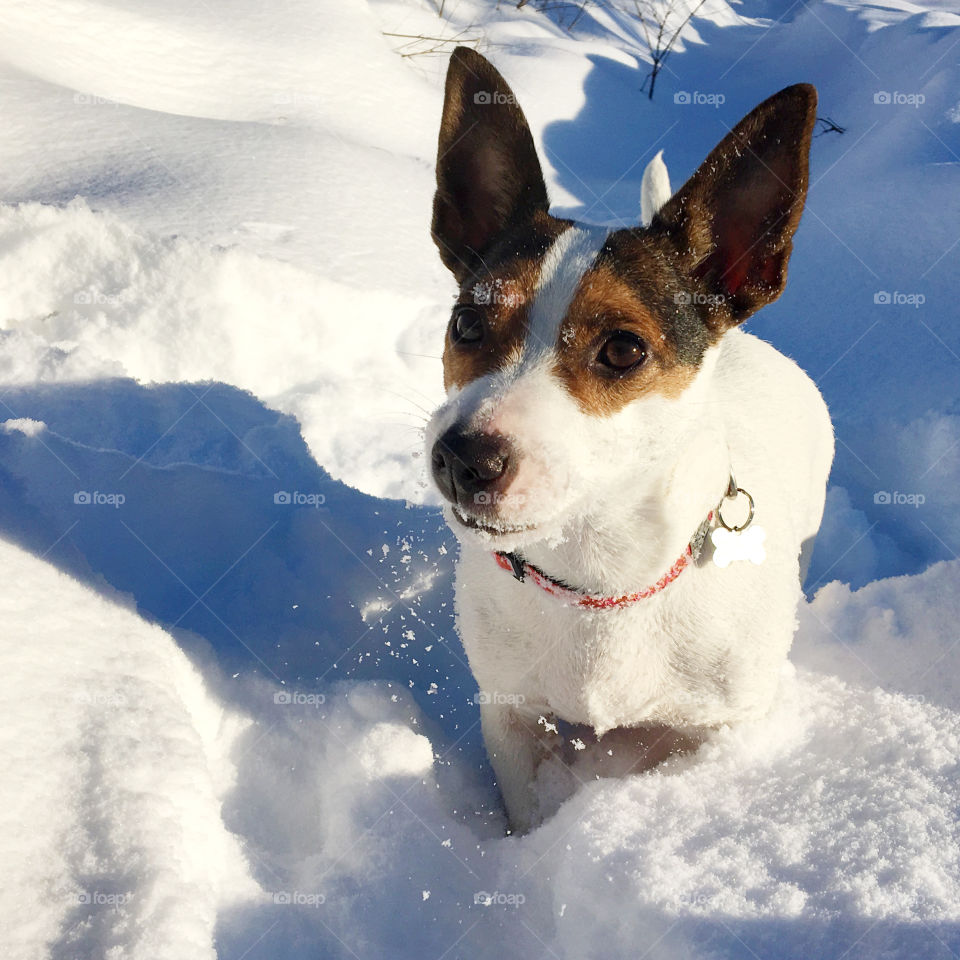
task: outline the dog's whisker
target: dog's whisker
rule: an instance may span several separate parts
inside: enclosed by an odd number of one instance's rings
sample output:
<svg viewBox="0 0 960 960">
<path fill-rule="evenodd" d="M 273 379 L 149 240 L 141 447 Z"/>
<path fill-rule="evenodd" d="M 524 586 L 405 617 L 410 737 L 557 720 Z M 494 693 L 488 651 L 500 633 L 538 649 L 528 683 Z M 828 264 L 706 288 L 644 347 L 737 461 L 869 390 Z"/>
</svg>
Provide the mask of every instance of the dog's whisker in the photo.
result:
<svg viewBox="0 0 960 960">
<path fill-rule="evenodd" d="M 437 355 L 429 355 L 406 351 L 397 350 L 397 354 L 401 356 L 406 356 L 433 360 L 442 361 L 442 357 Z"/>
<path fill-rule="evenodd" d="M 391 389 L 385 386 L 376 387 L 382 392 L 389 394 L 413 406 L 421 414 L 427 419 L 432 415 L 432 411 L 424 407 L 418 402 L 410 397 L 404 395 L 396 390 Z"/>
<path fill-rule="evenodd" d="M 401 416 L 413 418 L 415 419 L 425 426 L 429 422 L 429 418 L 419 412 L 402 410 L 393 410 L 388 413 L 393 416 Z"/>
</svg>

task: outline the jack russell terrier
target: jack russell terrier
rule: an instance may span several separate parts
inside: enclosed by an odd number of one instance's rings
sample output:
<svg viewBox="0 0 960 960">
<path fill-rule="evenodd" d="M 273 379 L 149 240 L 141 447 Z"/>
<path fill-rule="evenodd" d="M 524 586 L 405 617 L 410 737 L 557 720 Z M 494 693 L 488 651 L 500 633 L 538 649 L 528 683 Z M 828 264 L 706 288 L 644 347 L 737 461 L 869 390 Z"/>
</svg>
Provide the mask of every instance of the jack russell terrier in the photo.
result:
<svg viewBox="0 0 960 960">
<path fill-rule="evenodd" d="M 628 769 L 643 769 L 698 742 L 709 729 L 763 715 L 772 703 L 795 629 L 801 580 L 822 514 L 834 443 L 829 413 L 815 385 L 794 362 L 737 326 L 783 292 L 793 237 L 804 206 L 817 93 L 811 85 L 791 85 L 759 105 L 728 134 L 676 195 L 663 188 L 666 168 L 653 166 L 643 188 L 646 225 L 615 230 L 553 217 L 529 126 L 508 84 L 486 58 L 461 47 L 450 58 L 440 133 L 432 232 L 442 260 L 460 285 L 442 353 L 447 398 L 426 429 L 432 476 L 446 501 L 445 514 L 461 543 L 455 586 L 458 628 L 477 683 L 484 739 L 513 831 L 527 831 L 547 814 L 540 772 L 545 760 L 562 770 L 588 740 L 606 758 L 626 730 Z"/>
</svg>

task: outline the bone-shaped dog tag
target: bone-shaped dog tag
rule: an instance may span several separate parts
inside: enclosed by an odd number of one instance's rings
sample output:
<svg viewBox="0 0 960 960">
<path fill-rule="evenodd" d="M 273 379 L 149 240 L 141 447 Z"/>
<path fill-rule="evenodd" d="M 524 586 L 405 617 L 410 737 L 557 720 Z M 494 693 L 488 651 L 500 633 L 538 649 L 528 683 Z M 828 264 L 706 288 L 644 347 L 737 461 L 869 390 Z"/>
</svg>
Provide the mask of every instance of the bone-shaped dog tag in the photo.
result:
<svg viewBox="0 0 960 960">
<path fill-rule="evenodd" d="M 764 562 L 766 555 L 764 544 L 766 533 L 761 526 L 753 524 L 741 532 L 736 532 L 718 527 L 711 532 L 711 540 L 714 546 L 713 562 L 717 567 L 724 568 L 734 561 L 747 560 L 758 565 Z"/>
</svg>

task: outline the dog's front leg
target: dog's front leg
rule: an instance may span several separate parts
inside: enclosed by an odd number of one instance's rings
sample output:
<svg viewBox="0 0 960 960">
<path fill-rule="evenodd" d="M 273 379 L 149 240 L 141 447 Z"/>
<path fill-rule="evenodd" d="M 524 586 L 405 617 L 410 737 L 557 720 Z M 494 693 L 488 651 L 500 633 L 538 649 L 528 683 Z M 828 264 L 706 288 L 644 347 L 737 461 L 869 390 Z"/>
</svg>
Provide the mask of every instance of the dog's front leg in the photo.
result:
<svg viewBox="0 0 960 960">
<path fill-rule="evenodd" d="M 538 824 L 542 818 L 534 785 L 538 765 L 551 751 L 543 740 L 538 722 L 538 714 L 518 711 L 514 706 L 490 703 L 481 705 L 481 719 L 484 741 L 504 801 L 511 830 L 515 833 L 525 833 Z"/>
</svg>

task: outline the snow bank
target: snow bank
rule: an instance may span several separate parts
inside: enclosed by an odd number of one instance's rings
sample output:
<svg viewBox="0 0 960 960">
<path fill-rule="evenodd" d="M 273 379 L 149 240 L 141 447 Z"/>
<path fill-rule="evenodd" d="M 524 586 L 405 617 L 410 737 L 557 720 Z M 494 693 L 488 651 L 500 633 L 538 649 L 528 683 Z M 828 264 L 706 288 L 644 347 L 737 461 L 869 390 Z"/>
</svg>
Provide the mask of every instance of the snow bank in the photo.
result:
<svg viewBox="0 0 960 960">
<path fill-rule="evenodd" d="M 419 145 L 411 132 L 427 121 L 427 98 L 421 83 L 391 54 L 385 42 L 376 42 L 377 25 L 367 6 L 358 0 L 340 3 L 335 18 L 319 6 L 296 3 L 281 17 L 254 2 L 231 2 L 228 16 L 215 6 L 201 7 L 186 3 L 141 2 L 122 8 L 57 0 L 43 0 L 29 5 L 11 4 L 5 12 L 0 57 L 23 72 L 85 95 L 156 111 L 208 118 L 276 122 L 280 117 L 326 126 L 341 136 L 402 152 L 413 152 Z M 383 110 L 385 89 L 403 105 L 403 111 Z"/>
<path fill-rule="evenodd" d="M 210 957 L 214 929 L 221 956 L 250 957 L 341 955 L 415 957 L 451 949 L 463 956 L 526 956 L 536 948 L 566 958 L 635 956 L 638 942 L 654 956 L 917 957 L 941 944 L 960 947 L 960 839 L 954 814 L 960 795 L 956 769 L 960 732 L 956 692 L 941 684 L 937 698 L 891 693 L 808 672 L 785 674 L 777 707 L 767 722 L 717 734 L 695 757 L 677 760 L 644 777 L 584 784 L 551 821 L 523 840 L 497 838 L 502 822 L 489 786 L 452 758 L 450 743 L 431 732 L 404 686 L 381 682 L 296 689 L 252 680 L 242 694 L 254 724 L 219 706 L 167 634 L 7 543 L 0 550 L 4 579 L 22 588 L 4 598 L 4 715 L 18 718 L 4 732 L 7 896 L 2 907 L 18 956 L 36 956 L 49 944 L 56 955 Z M 920 577 L 885 581 L 850 597 L 823 590 L 804 617 L 830 604 L 835 619 L 858 620 L 860 603 L 881 613 L 887 647 L 911 645 L 920 608 L 939 616 L 937 597 L 956 596 L 960 565 L 951 563 Z M 801 643 L 799 659 L 845 656 L 834 640 Z M 956 673 L 957 652 L 941 641 L 938 674 Z M 932 639 L 910 653 L 932 661 Z"/>
<path fill-rule="evenodd" d="M 411 372 L 424 361 L 398 353 L 398 348 L 417 354 L 424 349 L 417 338 L 398 334 L 371 341 L 370 330 L 389 316 L 427 314 L 428 298 L 367 291 L 238 249 L 218 250 L 185 239 L 144 239 L 112 215 L 95 213 L 80 199 L 61 209 L 39 204 L 0 207 L 0 243 L 8 248 L 0 267 L 7 322 L 0 373 L 6 383 L 57 382 L 132 374 L 144 381 L 209 380 L 239 384 L 298 416 L 318 462 L 350 462 L 353 483 L 396 496 L 419 489 L 411 480 L 422 412 L 438 398 L 410 386 Z"/>
<path fill-rule="evenodd" d="M 960 641 L 960 560 L 936 564 L 919 576 L 881 579 L 855 591 L 837 580 L 819 590 L 813 602 L 801 608 L 801 631 L 792 656 L 796 662 L 859 684 L 898 690 L 910 699 L 953 709 L 960 707 L 960 675 L 956 671 Z"/>
<path fill-rule="evenodd" d="M 199 674 L 169 635 L 113 601 L 95 595 L 40 559 L 0 541 L 0 617 L 3 621 L 0 750 L 5 773 L 0 784 L 0 830 L 5 881 L 0 905 L 6 956 L 25 959 L 49 955 L 154 958 L 213 957 L 218 913 L 259 893 L 249 874 L 236 837 L 224 828 L 220 815 L 221 798 L 233 786 L 234 770 L 228 754 L 247 723 L 215 703 Z"/>
<path fill-rule="evenodd" d="M 960 794 L 956 773 L 960 715 L 914 698 L 860 687 L 803 671 L 785 675 L 778 707 L 765 723 L 720 733 L 697 754 L 642 777 L 587 783 L 536 833 L 520 840 L 493 838 L 485 796 L 461 781 L 451 793 L 439 786 L 426 764 L 428 751 L 402 693 L 372 686 L 329 697 L 322 710 L 301 708 L 301 717 L 282 728 L 272 722 L 254 749 L 260 783 L 286 784 L 271 797 L 259 797 L 256 860 L 284 868 L 272 881 L 322 902 L 295 911 L 265 907 L 227 934 L 227 955 L 237 955 L 268 925 L 294 958 L 328 950 L 333 955 L 416 957 L 450 951 L 457 956 L 522 958 L 538 951 L 565 958 L 673 957 L 862 958 L 924 956 L 960 946 L 960 838 L 954 813 Z M 269 958 L 274 946 L 254 945 L 250 956 Z M 317 818 L 303 794 L 320 805 Z M 371 742 L 381 759 L 371 763 Z"/>
</svg>

